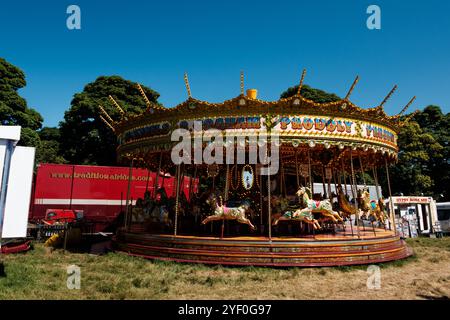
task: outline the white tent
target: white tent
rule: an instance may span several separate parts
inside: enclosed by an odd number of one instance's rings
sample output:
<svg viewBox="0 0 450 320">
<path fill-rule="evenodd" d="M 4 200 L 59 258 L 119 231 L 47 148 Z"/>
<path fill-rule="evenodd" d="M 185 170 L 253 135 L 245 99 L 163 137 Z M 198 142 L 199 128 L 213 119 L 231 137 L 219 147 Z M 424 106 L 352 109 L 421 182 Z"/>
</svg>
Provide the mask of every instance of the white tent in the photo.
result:
<svg viewBox="0 0 450 320">
<path fill-rule="evenodd" d="M 20 139 L 21 126 L 0 126 L 0 219 L 0 247 L 2 238 L 18 238 L 26 236 L 30 200 L 31 195 L 35 148 L 17 146 L 17 143 Z"/>
</svg>

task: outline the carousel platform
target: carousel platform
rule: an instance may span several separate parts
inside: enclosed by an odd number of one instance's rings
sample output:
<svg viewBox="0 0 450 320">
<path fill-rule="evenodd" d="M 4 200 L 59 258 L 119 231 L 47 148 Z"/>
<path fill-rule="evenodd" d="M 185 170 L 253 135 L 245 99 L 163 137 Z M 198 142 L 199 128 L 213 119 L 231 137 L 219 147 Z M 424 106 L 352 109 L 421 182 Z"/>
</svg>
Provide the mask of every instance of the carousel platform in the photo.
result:
<svg viewBox="0 0 450 320">
<path fill-rule="evenodd" d="M 355 231 L 353 237 L 348 226 L 346 231 L 341 230 L 333 234 L 320 234 L 301 237 L 274 237 L 270 240 L 266 237 L 250 236 L 231 237 L 179 236 L 119 231 L 115 240 L 118 250 L 126 252 L 131 255 L 150 259 L 169 260 L 180 262 L 222 265 L 250 266 L 271 266 L 284 267 L 295 266 L 299 267 L 338 266 L 368 264 L 386 262 L 405 258 L 412 255 L 412 251 L 400 237 L 389 230 L 379 229 L 372 229 L 360 230 L 358 238 Z"/>
</svg>

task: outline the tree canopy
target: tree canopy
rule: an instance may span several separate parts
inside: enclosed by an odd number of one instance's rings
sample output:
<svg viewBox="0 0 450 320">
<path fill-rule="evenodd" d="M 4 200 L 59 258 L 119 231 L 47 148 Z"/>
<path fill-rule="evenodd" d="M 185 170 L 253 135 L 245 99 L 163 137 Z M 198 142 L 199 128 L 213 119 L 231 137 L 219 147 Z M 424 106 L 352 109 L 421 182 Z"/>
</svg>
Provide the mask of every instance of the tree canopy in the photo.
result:
<svg viewBox="0 0 450 320">
<path fill-rule="evenodd" d="M 341 100 L 341 98 L 335 94 L 326 92 L 322 90 L 313 88 L 307 85 L 303 85 L 300 92 L 303 97 L 318 103 L 334 102 L 335 101 Z M 293 96 L 297 93 L 299 85 L 289 88 L 280 95 L 281 98 L 287 98 Z"/>
<path fill-rule="evenodd" d="M 399 149 L 398 162 L 391 170 L 392 191 L 396 194 L 413 195 L 429 195 L 433 194 L 435 185 L 430 162 L 439 157 L 442 157 L 442 147 L 436 140 L 432 134 L 424 131 L 416 121 L 411 121 L 403 127 L 398 136 L 398 143 Z"/>
<path fill-rule="evenodd" d="M 24 72 L 4 59 L 0 57 L 0 123 L 3 125 L 17 125 L 22 127 L 20 145 L 29 146 L 38 146 L 40 142 L 39 136 L 36 131 L 41 128 L 43 120 L 42 116 L 37 111 L 32 108 L 29 108 L 25 99 L 19 95 L 18 90 L 26 86 L 25 76 Z"/>
<path fill-rule="evenodd" d="M 422 129 L 426 133 L 434 137 L 435 141 L 440 144 L 442 148 L 438 151 L 431 154 L 429 160 L 424 164 L 428 169 L 434 184 L 433 194 L 436 199 L 441 201 L 444 199 L 450 202 L 450 195 L 449 191 L 450 181 L 450 147 L 449 143 L 450 135 L 450 113 L 444 114 L 439 106 L 431 105 L 425 108 L 422 112 L 417 113 L 414 117 L 414 119 Z"/>
<path fill-rule="evenodd" d="M 107 96 L 111 95 L 128 115 L 137 114 L 142 112 L 146 108 L 146 104 L 137 87 L 137 83 L 124 79 L 119 76 L 101 76 L 91 83 L 87 84 L 82 92 L 75 94 L 71 103 L 69 110 L 65 112 L 64 119 L 60 124 L 60 137 L 62 156 L 71 163 L 78 164 L 111 165 L 116 165 L 116 156 L 115 151 L 117 147 L 117 141 L 113 132 L 100 120 L 98 106 L 101 104 L 111 117 L 115 119 L 119 119 L 119 113 L 109 100 Z M 157 92 L 147 87 L 141 86 L 150 101 L 156 103 L 159 96 Z"/>
</svg>

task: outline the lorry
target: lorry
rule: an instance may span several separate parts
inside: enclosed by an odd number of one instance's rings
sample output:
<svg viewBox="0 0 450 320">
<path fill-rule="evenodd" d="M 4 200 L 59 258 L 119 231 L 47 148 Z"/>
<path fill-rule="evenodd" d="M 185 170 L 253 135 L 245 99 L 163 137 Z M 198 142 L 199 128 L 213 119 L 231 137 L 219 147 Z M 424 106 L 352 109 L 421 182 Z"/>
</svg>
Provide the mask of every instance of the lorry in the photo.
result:
<svg viewBox="0 0 450 320">
<path fill-rule="evenodd" d="M 143 198 L 145 192 L 155 193 L 155 188 L 164 188 L 168 196 L 175 196 L 176 182 L 173 176 L 163 172 L 159 172 L 158 181 L 156 186 L 156 173 L 145 169 L 131 168 L 131 176 L 129 167 L 53 164 L 40 164 L 37 168 L 33 186 L 29 217 L 29 223 L 40 223 L 44 220 L 51 221 L 67 215 L 72 217 L 78 212 L 83 214 L 83 219 L 93 224 L 96 232 L 104 231 L 117 219 L 120 213 L 124 211 L 127 205 L 127 194 L 129 199 L 128 204 L 133 206 L 138 198 Z M 185 193 L 187 199 L 191 191 L 196 193 L 197 183 L 191 183 L 190 177 L 183 177 L 180 191 Z"/>
</svg>

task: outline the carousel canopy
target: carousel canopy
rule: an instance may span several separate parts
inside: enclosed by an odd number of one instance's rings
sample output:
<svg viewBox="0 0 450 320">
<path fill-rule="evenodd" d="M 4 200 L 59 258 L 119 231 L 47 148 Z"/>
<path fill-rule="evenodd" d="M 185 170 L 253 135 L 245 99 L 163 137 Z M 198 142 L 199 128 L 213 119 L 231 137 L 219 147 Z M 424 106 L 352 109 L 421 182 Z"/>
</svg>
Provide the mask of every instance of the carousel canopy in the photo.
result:
<svg viewBox="0 0 450 320">
<path fill-rule="evenodd" d="M 175 143 L 171 140 L 171 134 L 175 129 L 182 128 L 193 131 L 195 122 L 201 121 L 200 133 L 207 135 L 208 129 L 216 129 L 228 135 L 251 137 L 261 135 L 278 135 L 283 152 L 292 153 L 298 148 L 317 148 L 343 150 L 349 148 L 357 150 L 362 154 L 367 152 L 385 154 L 391 159 L 396 159 L 398 150 L 397 143 L 397 135 L 401 127 L 408 119 L 401 121 L 401 116 L 413 101 L 415 97 L 407 104 L 399 114 L 392 116 L 387 115 L 383 106 L 396 89 L 396 85 L 379 105 L 369 108 L 361 108 L 349 100 L 351 94 L 358 80 L 357 76 L 345 98 L 334 102 L 318 103 L 303 97 L 300 92 L 305 72 L 304 71 L 297 93 L 293 96 L 275 101 L 258 100 L 255 89 L 248 90 L 245 96 L 243 86 L 243 78 L 241 74 L 241 92 L 238 96 L 220 103 L 209 103 L 192 97 L 186 74 L 185 77 L 188 99 L 175 107 L 169 108 L 153 104 L 147 99 L 147 109 L 140 115 L 127 115 L 111 96 L 111 103 L 120 111 L 121 119 L 113 119 L 101 108 L 101 119 L 117 134 L 119 145 L 117 151 L 119 160 L 126 158 L 140 158 L 162 151 L 169 151 Z M 140 92 L 145 97 L 144 91 Z"/>
</svg>

